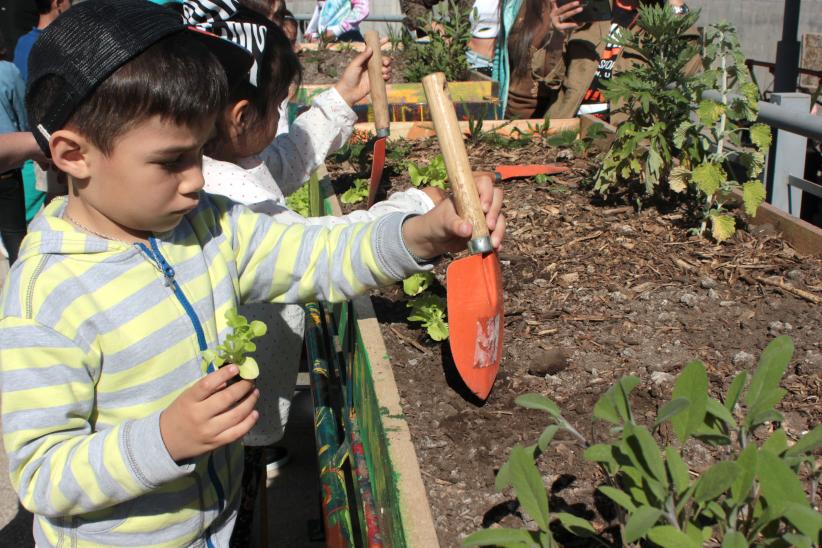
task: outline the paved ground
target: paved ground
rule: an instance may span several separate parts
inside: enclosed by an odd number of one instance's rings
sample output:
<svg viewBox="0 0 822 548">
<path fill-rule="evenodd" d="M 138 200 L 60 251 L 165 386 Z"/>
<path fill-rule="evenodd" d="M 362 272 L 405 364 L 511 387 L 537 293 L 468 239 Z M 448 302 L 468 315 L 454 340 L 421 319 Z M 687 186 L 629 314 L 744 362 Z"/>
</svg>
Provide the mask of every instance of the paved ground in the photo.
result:
<svg viewBox="0 0 822 548">
<path fill-rule="evenodd" d="M 325 545 L 321 542 L 311 541 L 310 528 L 321 523 L 321 516 L 315 447 L 313 435 L 313 412 L 310 391 L 304 390 L 297 392 L 293 403 L 290 422 L 283 443 L 289 450 L 292 459 L 282 470 L 271 475 L 268 482 L 268 547 L 285 546 L 296 548 L 319 548 Z M 19 506 L 17 497 L 10 484 L 8 473 L 8 461 L 0 439 L 0 547 L 5 548 L 34 546 L 31 532 L 32 520 L 31 515 Z M 8 269 L 7 262 L 0 257 L 0 290 Z"/>
</svg>

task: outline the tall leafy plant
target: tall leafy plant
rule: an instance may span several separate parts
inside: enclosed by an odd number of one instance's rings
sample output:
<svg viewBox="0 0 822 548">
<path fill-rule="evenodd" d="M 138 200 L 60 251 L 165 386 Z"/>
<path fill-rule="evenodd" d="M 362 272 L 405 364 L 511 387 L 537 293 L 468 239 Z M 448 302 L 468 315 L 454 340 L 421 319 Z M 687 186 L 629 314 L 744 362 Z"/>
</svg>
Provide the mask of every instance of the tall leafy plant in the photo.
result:
<svg viewBox="0 0 822 548">
<path fill-rule="evenodd" d="M 512 487 L 521 506 L 538 526 L 539 531 L 505 528 L 480 530 L 466 538 L 463 546 L 554 546 L 552 522 L 556 521 L 572 535 L 590 538 L 589 545 L 606 542 L 588 522 L 578 517 L 550 510 L 545 487 L 534 461 L 549 448 L 555 434 L 563 430 L 584 448 L 584 459 L 600 467 L 607 481 L 597 489 L 615 504 L 622 545 L 633 546 L 657 545 L 699 548 L 707 543 L 724 548 L 755 546 L 816 546 L 822 541 L 822 515 L 810 504 L 803 481 L 807 482 L 813 501 L 822 470 L 813 453 L 822 447 L 822 426 L 818 425 L 792 445 L 781 425 L 782 415 L 775 409 L 787 392 L 779 385 L 795 349 L 789 336 L 774 339 L 763 352 L 749 383 L 745 371 L 735 377 L 721 402 L 709 396 L 705 365 L 697 360 L 688 364 L 676 380 L 671 400 L 660 408 L 653 424 L 640 425 L 631 405 L 630 394 L 641 382 L 636 376 L 624 377 L 603 394 L 593 408 L 593 417 L 611 426 L 608 440 L 589 440 L 565 419 L 556 403 L 540 394 L 527 394 L 516 399 L 520 406 L 545 412 L 551 420 L 533 446 L 516 446 L 496 477 L 498 491 Z M 699 475 L 692 474 L 683 456 L 683 446 L 701 442 L 723 458 Z M 661 446 L 654 434 L 665 425 L 673 432 L 677 443 Z"/>
<path fill-rule="evenodd" d="M 621 110 L 629 117 L 618 129 L 613 145 L 606 155 L 595 180 L 595 190 L 606 196 L 615 188 L 630 189 L 641 203 L 647 197 L 670 199 L 670 190 L 684 198 L 697 224 L 695 232 L 702 234 L 710 227 L 712 236 L 719 242 L 729 238 L 735 233 L 735 220 L 726 207 L 730 200 L 730 191 L 738 188 L 743 192 L 745 212 L 753 216 L 765 196 L 764 186 L 755 178 L 761 173 L 764 160 L 763 151 L 770 145 L 770 129 L 762 124 L 752 124 L 757 118 L 758 90 L 750 80 L 735 29 L 727 23 L 712 24 L 707 30 L 702 55 L 704 72 L 692 76 L 683 71 L 699 48 L 686 34 L 698 17 L 698 11 L 681 17 L 665 7 L 641 7 L 637 23 L 638 32 L 626 32 L 616 38 L 617 42 L 636 51 L 644 61 L 630 70 L 615 77 L 608 85 L 604 94 L 607 99 L 623 103 Z M 735 178 L 729 164 L 731 157 L 739 157 L 743 166 L 742 173 L 737 172 Z M 702 99 L 703 92 L 709 89 L 719 90 L 719 100 Z M 751 147 L 744 147 L 743 135 L 750 135 Z M 698 105 L 693 117 L 693 105 Z"/>
</svg>

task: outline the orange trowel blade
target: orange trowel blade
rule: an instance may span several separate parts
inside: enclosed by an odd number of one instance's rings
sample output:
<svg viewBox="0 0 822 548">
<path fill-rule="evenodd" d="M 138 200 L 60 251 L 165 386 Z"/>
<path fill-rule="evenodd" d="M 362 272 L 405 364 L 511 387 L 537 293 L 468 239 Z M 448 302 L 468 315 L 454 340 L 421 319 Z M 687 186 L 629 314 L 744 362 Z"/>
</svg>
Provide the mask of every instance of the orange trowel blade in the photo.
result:
<svg viewBox="0 0 822 548">
<path fill-rule="evenodd" d="M 371 174 L 367 206 L 369 209 L 375 203 L 383 172 L 386 152 L 386 143 L 387 137 L 379 137 L 374 142 Z"/>
<path fill-rule="evenodd" d="M 529 165 L 501 165 L 496 167 L 495 171 L 501 180 L 505 180 L 513 178 L 532 177 L 541 174 L 551 175 L 560 173 L 567 171 L 568 167 L 554 164 L 533 164 Z"/>
<path fill-rule="evenodd" d="M 452 262 L 447 271 L 447 299 L 450 347 L 455 364 L 461 377 L 470 390 L 480 399 L 485 400 L 491 391 L 498 371 L 502 354 L 504 318 L 501 268 L 497 254 L 493 253 L 472 255 Z"/>
</svg>

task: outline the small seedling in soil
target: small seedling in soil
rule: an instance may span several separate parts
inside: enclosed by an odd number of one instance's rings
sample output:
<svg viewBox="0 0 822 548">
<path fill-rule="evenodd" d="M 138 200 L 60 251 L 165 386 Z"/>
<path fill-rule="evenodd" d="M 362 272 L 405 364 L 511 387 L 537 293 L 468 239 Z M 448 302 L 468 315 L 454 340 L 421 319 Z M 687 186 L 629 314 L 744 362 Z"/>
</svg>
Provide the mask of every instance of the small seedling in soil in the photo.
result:
<svg viewBox="0 0 822 548">
<path fill-rule="evenodd" d="M 449 329 L 446 321 L 446 302 L 444 298 L 433 295 L 429 295 L 407 302 L 406 306 L 413 309 L 407 319 L 413 322 L 421 322 L 423 327 L 425 327 L 429 336 L 436 341 L 442 341 L 447 339 L 449 335 Z"/>
<path fill-rule="evenodd" d="M 447 186 L 447 173 L 443 156 L 439 154 L 426 165 L 420 166 L 414 163 L 408 162 L 408 173 L 412 184 L 417 187 L 426 186 L 433 186 L 444 190 Z"/>
<path fill-rule="evenodd" d="M 342 203 L 349 204 L 355 204 L 360 202 L 367 198 L 369 191 L 369 180 L 367 179 L 359 178 L 354 180 L 353 186 L 347 190 L 341 195 L 340 200 Z"/>
<path fill-rule="evenodd" d="M 403 280 L 403 290 L 406 295 L 412 296 L 416 296 L 422 293 L 428 289 L 435 279 L 433 274 L 429 272 L 419 272 Z"/>
<path fill-rule="evenodd" d="M 307 182 L 301 187 L 286 198 L 286 204 L 288 208 L 305 217 L 308 217 L 310 213 L 309 204 L 309 186 Z"/>
<path fill-rule="evenodd" d="M 241 378 L 249 380 L 256 379 L 259 375 L 259 368 L 255 359 L 245 354 L 256 351 L 256 345 L 251 340 L 263 336 L 267 331 L 267 326 L 261 321 L 255 320 L 249 323 L 245 317 L 237 313 L 235 309 L 229 309 L 225 315 L 228 325 L 234 330 L 227 337 L 224 343 L 219 345 L 216 350 L 206 349 L 202 354 L 202 371 L 206 373 L 210 364 L 217 368 L 227 364 L 236 364 L 239 368 L 239 374 Z"/>
<path fill-rule="evenodd" d="M 773 340 L 763 352 L 749 383 L 746 371 L 738 373 L 721 401 L 711 398 L 706 366 L 700 361 L 689 362 L 675 382 L 671 400 L 659 408 L 653 424 L 640 425 L 631 405 L 631 393 L 640 383 L 639 377 L 625 376 L 603 394 L 593 408 L 593 418 L 610 424 L 610 436 L 594 444 L 569 423 L 556 403 L 541 394 L 526 394 L 516 399 L 517 405 L 545 412 L 551 420 L 535 444 L 525 447 L 517 445 L 497 474 L 496 487 L 500 492 L 512 486 L 521 507 L 538 526 L 540 531 L 509 528 L 484 529 L 467 537 L 462 546 L 558 546 L 558 536 L 566 542 L 582 536 L 589 545 L 662 546 L 692 547 L 817 546 L 822 532 L 822 515 L 812 506 L 822 469 L 815 454 L 822 445 L 822 425 L 818 425 L 792 444 L 781 424 L 784 418 L 775 408 L 788 392 L 779 386 L 795 350 L 791 338 L 782 335 Z M 562 430 L 584 449 L 584 459 L 601 469 L 605 482 L 597 489 L 614 504 L 618 526 L 599 533 L 588 520 L 549 508 L 549 498 L 535 459 L 548 450 L 556 434 Z M 684 459 L 686 443 L 710 448 L 718 460 L 700 474 L 693 473 Z M 677 443 L 666 444 L 658 439 L 670 439 L 672 433 Z M 671 435 L 659 436 L 662 427 Z"/>
</svg>

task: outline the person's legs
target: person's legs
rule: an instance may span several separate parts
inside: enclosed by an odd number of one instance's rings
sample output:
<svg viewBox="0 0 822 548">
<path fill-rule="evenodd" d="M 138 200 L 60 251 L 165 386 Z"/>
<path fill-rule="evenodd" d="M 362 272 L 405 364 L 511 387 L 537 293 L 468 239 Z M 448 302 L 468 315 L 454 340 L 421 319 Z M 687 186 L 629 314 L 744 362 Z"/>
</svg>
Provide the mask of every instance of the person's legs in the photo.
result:
<svg viewBox="0 0 822 548">
<path fill-rule="evenodd" d="M 26 214 L 23 181 L 20 169 L 0 174 L 0 236 L 8 253 L 10 265 L 16 260 L 21 243 L 26 233 Z"/>
<path fill-rule="evenodd" d="M 364 42 L 363 34 L 357 29 L 352 29 L 352 30 L 345 32 L 336 38 L 338 42 Z"/>
</svg>

